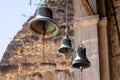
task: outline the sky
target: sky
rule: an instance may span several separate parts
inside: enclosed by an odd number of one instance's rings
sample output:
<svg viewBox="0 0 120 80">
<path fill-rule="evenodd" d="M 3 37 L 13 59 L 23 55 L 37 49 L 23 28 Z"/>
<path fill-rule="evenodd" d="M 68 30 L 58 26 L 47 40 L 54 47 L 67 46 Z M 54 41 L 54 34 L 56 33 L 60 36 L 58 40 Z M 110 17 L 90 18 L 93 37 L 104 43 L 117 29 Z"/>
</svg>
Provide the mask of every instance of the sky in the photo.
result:
<svg viewBox="0 0 120 80">
<path fill-rule="evenodd" d="M 11 40 L 12 40 L 18 31 L 22 29 L 22 26 L 30 16 L 32 16 L 35 10 L 35 4 L 34 6 L 30 4 L 32 3 L 30 3 L 31 0 L 1 0 L 0 5 L 0 60 L 1 60 L 6 49 Z M 37 1 L 36 2 L 39 0 L 33 0 L 34 2 Z"/>
</svg>

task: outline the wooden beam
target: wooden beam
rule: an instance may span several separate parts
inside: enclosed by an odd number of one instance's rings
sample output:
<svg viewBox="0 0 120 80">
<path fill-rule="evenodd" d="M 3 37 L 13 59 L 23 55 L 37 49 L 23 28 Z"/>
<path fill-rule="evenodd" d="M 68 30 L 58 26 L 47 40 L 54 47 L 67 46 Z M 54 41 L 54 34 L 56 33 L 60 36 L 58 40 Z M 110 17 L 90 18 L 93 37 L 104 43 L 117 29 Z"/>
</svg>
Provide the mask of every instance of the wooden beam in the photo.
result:
<svg viewBox="0 0 120 80">
<path fill-rule="evenodd" d="M 81 0 L 81 2 L 84 8 L 87 12 L 89 16 L 92 15 L 94 15 L 94 13 L 88 1 L 89 0 Z"/>
</svg>

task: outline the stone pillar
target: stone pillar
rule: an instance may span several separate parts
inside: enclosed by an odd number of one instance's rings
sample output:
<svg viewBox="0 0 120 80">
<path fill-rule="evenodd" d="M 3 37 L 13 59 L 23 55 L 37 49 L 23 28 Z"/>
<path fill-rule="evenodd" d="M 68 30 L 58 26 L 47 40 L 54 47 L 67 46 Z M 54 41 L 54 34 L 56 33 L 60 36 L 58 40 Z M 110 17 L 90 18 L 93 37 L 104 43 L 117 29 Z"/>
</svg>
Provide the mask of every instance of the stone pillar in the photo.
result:
<svg viewBox="0 0 120 80">
<path fill-rule="evenodd" d="M 98 31 L 97 24 L 99 20 L 99 16 L 98 15 L 95 15 L 91 16 L 83 17 L 82 19 L 78 19 L 74 21 L 74 29 L 75 43 L 76 49 L 77 47 L 80 43 L 81 39 L 81 35 L 82 36 L 82 40 L 84 45 L 86 49 L 86 53 L 87 57 L 89 60 L 91 64 L 91 65 L 88 69 L 84 69 L 83 72 L 83 80 L 100 80 L 100 76 L 99 63 L 99 57 L 98 42 Z M 74 75 L 74 80 L 79 80 L 81 76 L 80 75 L 80 70 L 76 69 L 75 68 Z"/>
<path fill-rule="evenodd" d="M 110 76 L 109 65 L 109 60 L 108 49 L 108 45 L 107 32 L 107 18 L 105 17 L 101 19 L 98 24 L 98 29 L 99 43 L 99 51 L 100 55 L 99 53 L 100 59 L 100 66 L 101 80 L 110 80 Z"/>
</svg>

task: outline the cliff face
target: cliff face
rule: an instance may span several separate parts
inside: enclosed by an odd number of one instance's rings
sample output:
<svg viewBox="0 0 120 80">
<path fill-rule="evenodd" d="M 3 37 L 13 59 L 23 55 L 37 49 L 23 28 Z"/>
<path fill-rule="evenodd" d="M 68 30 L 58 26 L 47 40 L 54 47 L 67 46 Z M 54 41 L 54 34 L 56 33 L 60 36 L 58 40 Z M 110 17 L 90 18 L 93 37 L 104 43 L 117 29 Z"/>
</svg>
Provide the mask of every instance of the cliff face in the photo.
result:
<svg viewBox="0 0 120 80">
<path fill-rule="evenodd" d="M 49 2 L 49 6 L 53 11 L 55 20 L 59 26 L 59 29 L 60 31 L 58 35 L 54 37 L 49 39 L 45 39 L 44 44 L 44 50 L 45 54 L 43 55 L 42 43 L 42 39 L 39 37 L 30 33 L 29 32 L 26 28 L 27 21 L 26 23 L 24 23 L 22 30 L 19 31 L 14 38 L 10 43 L 7 48 L 5 52 L 2 60 L 0 64 L 0 80 L 64 80 L 73 78 L 73 71 L 71 67 L 72 55 L 69 55 L 69 57 L 67 60 L 66 57 L 62 54 L 57 52 L 60 45 L 61 40 L 64 35 L 64 32 L 66 23 L 65 19 L 66 21 L 65 12 L 66 14 L 65 7 L 65 0 L 60 0 L 55 3 L 53 2 Z M 69 6 L 68 17 L 69 22 L 68 23 L 69 27 L 69 31 L 68 31 L 73 44 L 73 25 L 72 27 L 73 21 L 73 6 L 72 0 L 70 0 L 68 6 Z M 31 16 L 30 20 L 32 18 Z"/>
</svg>

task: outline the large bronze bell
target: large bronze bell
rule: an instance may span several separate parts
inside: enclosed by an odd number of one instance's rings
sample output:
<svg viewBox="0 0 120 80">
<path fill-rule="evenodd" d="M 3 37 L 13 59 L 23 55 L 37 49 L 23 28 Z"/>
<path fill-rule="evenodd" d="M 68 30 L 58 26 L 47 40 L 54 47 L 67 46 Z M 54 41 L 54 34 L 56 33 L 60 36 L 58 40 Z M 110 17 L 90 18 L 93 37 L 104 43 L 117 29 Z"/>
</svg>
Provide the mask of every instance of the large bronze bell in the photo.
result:
<svg viewBox="0 0 120 80">
<path fill-rule="evenodd" d="M 80 69 L 80 67 L 85 68 L 86 68 L 90 67 L 90 63 L 86 56 L 86 48 L 80 47 L 79 46 L 76 53 L 76 57 L 73 62 L 72 65 L 73 68 L 77 68 Z"/>
<path fill-rule="evenodd" d="M 61 45 L 58 50 L 58 52 L 66 54 L 68 53 L 72 53 L 74 50 L 72 47 L 70 37 L 69 39 L 68 35 L 65 35 L 61 41 Z"/>
<path fill-rule="evenodd" d="M 37 9 L 36 10 L 35 14 L 35 18 L 31 19 L 28 23 L 27 26 L 30 32 L 32 32 L 34 34 L 39 36 L 44 33 L 45 35 L 44 36 L 45 38 L 49 38 L 54 36 L 57 35 L 58 31 L 59 33 L 58 26 L 53 19 L 53 14 L 51 9 L 45 6 L 44 7 L 40 7 Z"/>
</svg>

